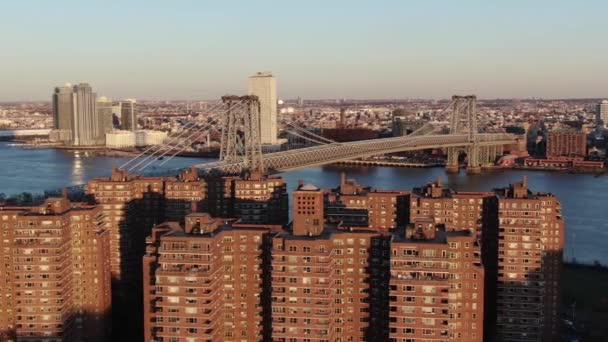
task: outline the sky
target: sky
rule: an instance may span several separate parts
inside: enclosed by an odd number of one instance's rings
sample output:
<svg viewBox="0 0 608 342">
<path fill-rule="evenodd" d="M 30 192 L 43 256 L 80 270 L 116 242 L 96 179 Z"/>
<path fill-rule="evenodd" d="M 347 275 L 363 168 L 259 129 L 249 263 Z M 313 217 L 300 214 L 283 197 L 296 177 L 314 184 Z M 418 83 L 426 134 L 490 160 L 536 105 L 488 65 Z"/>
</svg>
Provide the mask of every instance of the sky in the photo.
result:
<svg viewBox="0 0 608 342">
<path fill-rule="evenodd" d="M 602 0 L 491 0 L 368 0 L 244 1 L 168 0 L 73 0 L 1 0 L 0 5 L 0 101 L 49 100 L 54 87 L 65 83 L 89 82 L 98 94 L 116 99 L 125 98 L 172 100 L 216 99 L 225 94 L 245 94 L 248 76 L 257 71 L 272 71 L 277 78 L 279 98 L 327 99 L 332 98 L 366 99 L 395 98 L 446 98 L 454 94 L 475 94 L 482 98 L 592 98 L 608 96 L 608 1 Z"/>
</svg>

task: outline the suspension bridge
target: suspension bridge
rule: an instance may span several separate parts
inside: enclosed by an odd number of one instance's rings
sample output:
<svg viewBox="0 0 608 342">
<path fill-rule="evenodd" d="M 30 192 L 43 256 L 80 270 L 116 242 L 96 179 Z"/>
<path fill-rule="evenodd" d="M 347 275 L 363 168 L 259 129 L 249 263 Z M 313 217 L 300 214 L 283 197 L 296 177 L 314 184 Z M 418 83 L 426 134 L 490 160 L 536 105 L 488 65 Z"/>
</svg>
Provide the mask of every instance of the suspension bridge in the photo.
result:
<svg viewBox="0 0 608 342">
<path fill-rule="evenodd" d="M 154 165 L 163 165 L 189 147 L 194 139 L 215 130 L 221 134 L 219 162 L 195 165 L 202 173 L 238 174 L 244 171 L 281 172 L 390 153 L 438 148 L 447 148 L 447 159 L 446 168 L 450 173 L 459 171 L 459 156 L 466 153 L 466 170 L 470 173 L 478 173 L 483 166 L 493 163 L 497 156 L 502 155 L 504 146 L 516 142 L 516 135 L 501 133 L 480 133 L 477 124 L 476 96 L 454 96 L 446 109 L 450 112 L 449 134 L 438 134 L 437 129 L 431 124 L 426 124 L 408 136 L 341 143 L 333 141 L 303 128 L 290 121 L 285 124 L 285 132 L 308 141 L 312 146 L 297 149 L 268 153 L 264 153 L 260 140 L 260 107 L 258 97 L 251 96 L 223 96 L 221 102 L 211 108 L 206 121 L 196 118 L 185 124 L 163 144 L 150 147 L 137 156 L 123 164 L 120 168 L 133 172 L 142 172 Z"/>
</svg>

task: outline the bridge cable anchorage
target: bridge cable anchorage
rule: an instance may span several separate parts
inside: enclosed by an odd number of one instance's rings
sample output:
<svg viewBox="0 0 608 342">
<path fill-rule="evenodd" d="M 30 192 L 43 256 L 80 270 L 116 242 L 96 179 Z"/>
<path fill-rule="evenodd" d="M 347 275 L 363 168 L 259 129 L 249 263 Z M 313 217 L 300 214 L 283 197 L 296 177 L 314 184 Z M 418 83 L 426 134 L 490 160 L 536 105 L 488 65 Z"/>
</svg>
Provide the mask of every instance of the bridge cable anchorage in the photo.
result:
<svg viewBox="0 0 608 342">
<path fill-rule="evenodd" d="M 188 147 L 188 145 L 184 145 L 182 148 L 166 159 L 161 163 L 158 165 L 161 166 L 163 165 L 172 159 Z M 210 124 L 217 124 L 217 122 L 213 121 L 214 122 L 210 122 Z M 210 132 L 213 128 L 212 127 L 208 127 Z M 199 132 L 200 130 L 196 132 L 195 133 L 195 134 Z M 224 113 L 221 114 L 225 114 L 225 111 Z M 185 138 L 188 139 L 190 138 Z M 208 124 L 207 126 L 209 126 Z"/>
<path fill-rule="evenodd" d="M 121 169 L 124 169 L 128 165 L 134 162 L 141 157 L 145 155 L 149 152 L 155 148 L 163 148 L 164 144 L 156 144 L 158 145 L 153 145 L 148 148 L 133 158 L 129 160 L 120 166 Z M 182 129 L 181 133 L 170 141 L 165 144 L 170 144 L 178 139 L 186 132 L 186 130 L 198 123 L 194 120 L 185 124 Z M 207 113 L 213 113 L 217 109 L 221 108 L 223 105 L 222 103 L 214 105 L 211 109 L 209 109 Z M 138 162 L 136 165 L 129 169 L 129 171 L 135 168 L 149 158 L 147 157 L 142 161 Z"/>
<path fill-rule="evenodd" d="M 330 143 L 319 141 L 309 137 L 307 137 L 296 132 L 291 130 L 285 130 L 286 133 L 299 137 L 307 141 L 308 141 L 319 144 L 320 145 L 326 145 Z"/>
<path fill-rule="evenodd" d="M 302 127 L 297 125 L 292 122 L 286 122 L 286 124 L 302 132 L 310 135 L 314 137 L 315 138 L 326 141 L 328 143 L 336 143 L 336 141 L 326 138 L 320 135 L 314 133 Z"/>
<path fill-rule="evenodd" d="M 168 144 L 163 145 L 167 148 L 163 153 L 157 156 L 152 160 L 137 170 L 141 171 L 143 170 L 166 155 L 173 150 L 175 146 Z M 213 119 L 203 126 L 204 127 L 199 128 L 184 139 L 186 142 L 193 137 L 197 135 L 201 132 L 210 128 L 214 123 L 215 125 L 217 120 Z M 176 156 L 179 153 L 189 146 L 186 144 L 179 150 L 169 158 L 169 160 Z M 223 115 L 229 110 L 227 109 L 218 115 Z M 164 162 L 159 165 L 163 165 L 166 161 L 162 161 Z"/>
</svg>

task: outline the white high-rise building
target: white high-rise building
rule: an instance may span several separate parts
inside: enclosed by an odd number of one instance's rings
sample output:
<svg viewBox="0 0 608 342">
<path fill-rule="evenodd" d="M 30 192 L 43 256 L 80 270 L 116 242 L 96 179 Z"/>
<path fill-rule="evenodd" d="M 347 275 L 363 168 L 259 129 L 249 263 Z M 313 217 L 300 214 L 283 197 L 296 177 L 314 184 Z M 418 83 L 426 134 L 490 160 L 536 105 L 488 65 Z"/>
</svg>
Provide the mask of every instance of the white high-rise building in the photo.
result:
<svg viewBox="0 0 608 342">
<path fill-rule="evenodd" d="M 597 106 L 597 114 L 596 118 L 598 126 L 599 125 L 603 125 L 603 127 L 608 127 L 608 100 L 602 100 Z"/>
<path fill-rule="evenodd" d="M 260 132 L 262 144 L 277 144 L 277 101 L 276 80 L 271 72 L 258 72 L 254 75 L 249 77 L 248 90 L 248 94 L 258 96 L 260 103 L 261 132 Z"/>
</svg>

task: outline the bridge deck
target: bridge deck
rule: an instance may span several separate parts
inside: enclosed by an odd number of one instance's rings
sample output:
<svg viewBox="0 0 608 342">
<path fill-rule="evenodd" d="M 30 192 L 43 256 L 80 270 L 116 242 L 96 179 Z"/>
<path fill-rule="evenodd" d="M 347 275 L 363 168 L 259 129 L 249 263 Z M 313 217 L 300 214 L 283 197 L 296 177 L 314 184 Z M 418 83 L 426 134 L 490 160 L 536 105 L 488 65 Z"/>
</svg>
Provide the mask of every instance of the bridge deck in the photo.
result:
<svg viewBox="0 0 608 342">
<path fill-rule="evenodd" d="M 263 163 L 266 168 L 278 171 L 288 171 L 338 162 L 352 159 L 369 157 L 375 155 L 434 148 L 463 147 L 471 145 L 466 134 L 453 134 L 449 135 L 437 135 L 409 136 L 350 142 L 346 143 L 336 143 L 267 154 L 263 155 Z M 494 146 L 512 144 L 517 140 L 513 134 L 500 134 L 477 134 L 477 142 L 478 146 Z M 207 170 L 215 169 L 228 173 L 239 173 L 244 165 L 242 161 L 228 162 L 223 161 L 213 163 L 196 165 L 198 169 Z"/>
</svg>

